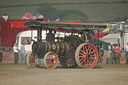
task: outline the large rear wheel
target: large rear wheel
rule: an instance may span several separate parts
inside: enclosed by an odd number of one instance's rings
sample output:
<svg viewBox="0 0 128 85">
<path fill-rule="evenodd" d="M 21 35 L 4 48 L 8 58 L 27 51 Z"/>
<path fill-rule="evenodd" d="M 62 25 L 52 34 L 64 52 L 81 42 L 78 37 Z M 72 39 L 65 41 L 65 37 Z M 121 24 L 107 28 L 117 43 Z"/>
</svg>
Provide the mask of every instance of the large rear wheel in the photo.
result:
<svg viewBox="0 0 128 85">
<path fill-rule="evenodd" d="M 92 68 L 97 64 L 98 58 L 98 52 L 95 46 L 89 43 L 86 43 L 79 45 L 77 49 L 76 50 L 75 55 L 75 59 L 78 65 L 84 68 Z"/>
</svg>

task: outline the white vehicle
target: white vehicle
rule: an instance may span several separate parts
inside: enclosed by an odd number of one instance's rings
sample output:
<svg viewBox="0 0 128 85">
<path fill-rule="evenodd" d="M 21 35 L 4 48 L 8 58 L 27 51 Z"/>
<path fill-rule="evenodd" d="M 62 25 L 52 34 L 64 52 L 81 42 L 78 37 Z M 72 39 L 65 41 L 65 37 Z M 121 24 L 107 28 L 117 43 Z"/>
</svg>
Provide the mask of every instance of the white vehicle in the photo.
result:
<svg viewBox="0 0 128 85">
<path fill-rule="evenodd" d="M 25 48 L 27 53 L 32 51 L 31 47 L 32 48 L 33 41 L 31 40 L 36 40 L 37 42 L 37 37 L 36 39 L 37 34 L 37 30 L 27 30 L 29 31 L 25 31 L 18 33 L 16 40 L 16 41 L 18 45 L 18 47 L 19 49 L 24 41 L 26 43 Z M 63 37 L 70 34 L 72 33 L 65 33 L 65 34 L 62 32 L 56 32 L 55 35 L 55 37 Z M 44 30 L 42 30 L 42 41 L 46 41 L 46 33 L 48 33 L 48 31 Z M 52 31 L 52 33 L 53 33 L 53 32 Z M 55 40 L 56 42 L 56 39 Z"/>
<path fill-rule="evenodd" d="M 16 40 L 16 41 L 18 45 L 18 47 L 19 49 L 24 41 L 26 44 L 25 46 L 26 52 L 31 52 L 32 50 L 31 51 L 31 46 L 33 42 L 31 41 L 32 39 L 35 40 L 37 39 L 35 38 L 37 35 L 37 31 L 35 30 L 27 30 L 29 31 L 25 31 L 18 33 Z M 45 36 L 46 32 L 47 31 L 42 31 L 42 39 L 45 39 L 46 35 Z"/>
</svg>

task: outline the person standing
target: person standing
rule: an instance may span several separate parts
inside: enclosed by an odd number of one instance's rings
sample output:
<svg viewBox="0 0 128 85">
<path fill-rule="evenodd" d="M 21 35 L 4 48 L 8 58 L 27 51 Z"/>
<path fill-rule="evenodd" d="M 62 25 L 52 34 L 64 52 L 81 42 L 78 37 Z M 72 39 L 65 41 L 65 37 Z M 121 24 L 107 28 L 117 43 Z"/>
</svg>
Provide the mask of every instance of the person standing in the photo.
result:
<svg viewBox="0 0 128 85">
<path fill-rule="evenodd" d="M 115 63 L 120 64 L 120 58 L 121 54 L 120 56 L 121 47 L 120 49 L 120 44 L 117 44 L 115 47 L 115 52 L 114 50 L 115 54 L 115 58 L 116 58 L 114 61 Z"/>
<path fill-rule="evenodd" d="M 24 60 L 24 63 L 26 63 L 25 52 L 25 45 L 24 41 L 21 47 L 20 48 L 21 58 L 21 62 L 22 64 Z"/>
<path fill-rule="evenodd" d="M 114 54 L 113 56 L 114 51 L 114 47 L 113 43 L 110 43 L 108 47 L 108 53 L 107 64 L 112 64 L 113 60 L 113 58 Z"/>
<path fill-rule="evenodd" d="M 18 64 L 19 54 L 18 55 L 19 51 L 19 50 L 16 43 L 15 42 L 13 47 L 14 55 L 14 63 L 17 64 Z"/>
<path fill-rule="evenodd" d="M 0 44 L 0 62 L 2 62 L 3 53 L 3 49 Z"/>
<path fill-rule="evenodd" d="M 127 41 L 126 52 L 126 64 L 128 64 L 128 43 Z"/>
</svg>

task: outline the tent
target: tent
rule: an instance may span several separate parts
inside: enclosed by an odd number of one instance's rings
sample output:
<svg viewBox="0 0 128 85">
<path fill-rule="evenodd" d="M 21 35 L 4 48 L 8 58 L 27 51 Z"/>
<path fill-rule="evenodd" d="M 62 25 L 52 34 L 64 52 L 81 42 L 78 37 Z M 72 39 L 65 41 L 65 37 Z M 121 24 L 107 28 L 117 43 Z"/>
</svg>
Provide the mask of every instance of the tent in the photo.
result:
<svg viewBox="0 0 128 85">
<path fill-rule="evenodd" d="M 39 13 L 38 13 L 32 18 L 35 19 L 43 19 L 45 17 Z"/>
<path fill-rule="evenodd" d="M 109 43 L 113 43 L 116 44 L 120 43 L 120 34 L 109 34 L 99 39 L 103 42 L 103 48 L 104 50 L 108 50 L 108 47 Z"/>
<path fill-rule="evenodd" d="M 118 34 L 109 34 L 105 36 L 102 38 L 100 38 L 100 40 L 105 42 L 108 43 L 112 43 L 116 44 L 120 43 L 120 34 L 116 33 Z"/>
<path fill-rule="evenodd" d="M 33 19 L 33 15 L 29 14 L 31 13 L 26 13 L 20 18 L 21 20 L 26 19 Z"/>
</svg>

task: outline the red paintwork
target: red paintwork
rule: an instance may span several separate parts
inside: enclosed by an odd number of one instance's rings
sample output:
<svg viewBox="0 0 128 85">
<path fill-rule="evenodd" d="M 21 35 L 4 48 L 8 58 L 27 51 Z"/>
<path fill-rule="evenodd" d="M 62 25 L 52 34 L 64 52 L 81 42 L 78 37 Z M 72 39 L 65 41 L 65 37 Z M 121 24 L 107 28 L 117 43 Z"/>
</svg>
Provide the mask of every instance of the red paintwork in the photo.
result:
<svg viewBox="0 0 128 85">
<path fill-rule="evenodd" d="M 94 34 L 95 38 L 101 38 L 105 36 L 107 34 L 105 33 L 96 33 Z M 98 37 L 98 35 L 99 35 L 99 36 Z"/>
<path fill-rule="evenodd" d="M 0 20 L 0 26 L 1 30 L 0 31 L 1 31 L 0 35 L 1 39 L 1 42 L 0 42 L 3 48 L 4 47 L 12 47 L 16 40 L 16 36 L 19 32 L 31 29 L 29 28 L 25 28 L 21 26 L 24 26 L 18 23 L 20 23 L 24 24 L 24 23 L 28 21 L 29 20 L 7 20 L 9 21 Z M 11 24 L 14 22 L 18 22 L 16 26 L 15 24 L 15 29 L 14 26 Z M 20 29 L 17 29 L 18 28 Z"/>
</svg>

